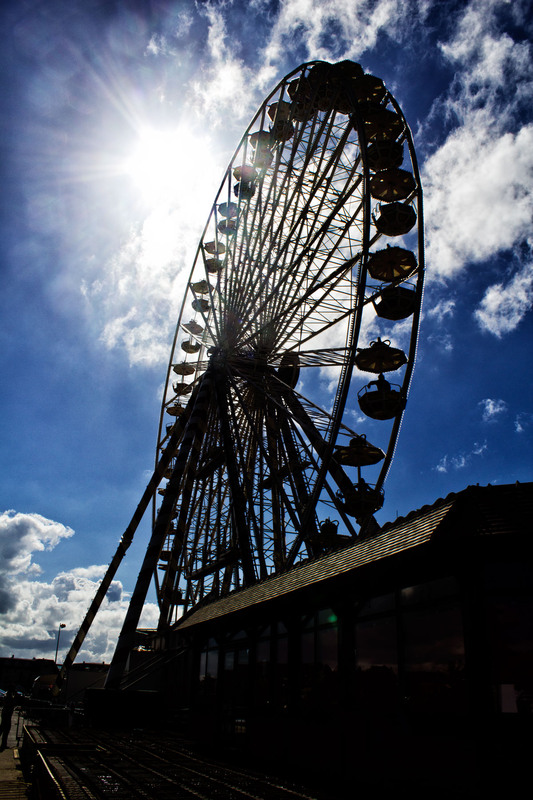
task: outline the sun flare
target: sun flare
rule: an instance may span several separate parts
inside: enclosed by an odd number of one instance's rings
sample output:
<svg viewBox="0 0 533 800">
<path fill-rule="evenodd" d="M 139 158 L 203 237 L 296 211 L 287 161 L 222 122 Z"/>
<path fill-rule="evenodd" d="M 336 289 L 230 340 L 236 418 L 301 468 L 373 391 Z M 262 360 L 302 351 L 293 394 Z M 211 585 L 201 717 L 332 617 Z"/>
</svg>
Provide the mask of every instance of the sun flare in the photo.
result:
<svg viewBox="0 0 533 800">
<path fill-rule="evenodd" d="M 146 127 L 139 134 L 137 142 L 126 164 L 126 172 L 132 179 L 137 189 L 141 191 L 143 196 L 148 203 L 157 203 L 170 200 L 176 193 L 185 191 L 187 182 L 192 179 L 192 165 L 201 157 L 200 149 L 203 145 L 188 130 L 182 129 L 162 130 Z"/>
</svg>

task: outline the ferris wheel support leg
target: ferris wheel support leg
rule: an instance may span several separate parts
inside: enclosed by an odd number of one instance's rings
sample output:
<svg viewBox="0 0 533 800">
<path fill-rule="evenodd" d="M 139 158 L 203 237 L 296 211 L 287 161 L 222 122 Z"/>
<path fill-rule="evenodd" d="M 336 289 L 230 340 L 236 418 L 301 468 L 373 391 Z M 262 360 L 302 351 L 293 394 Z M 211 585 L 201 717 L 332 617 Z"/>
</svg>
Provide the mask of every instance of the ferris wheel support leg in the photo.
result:
<svg viewBox="0 0 533 800">
<path fill-rule="evenodd" d="M 127 528 L 124 532 L 114 555 L 81 625 L 63 663 L 52 690 L 53 696 L 58 696 L 69 669 L 75 660 L 113 579 L 132 541 L 138 526 L 169 464 L 189 417 L 187 409 L 180 419 L 159 461 Z"/>
<path fill-rule="evenodd" d="M 312 445 L 319 454 L 323 455 L 328 453 L 328 445 L 319 432 L 311 419 L 300 402 L 294 394 L 287 393 L 285 399 L 295 418 L 305 431 Z M 327 469 L 343 494 L 348 498 L 353 491 L 353 485 L 341 466 L 334 458 L 330 457 Z M 287 558 L 286 567 L 288 568 L 293 565 L 295 558 L 304 536 L 303 528 L 293 543 Z"/>
<path fill-rule="evenodd" d="M 246 522 L 245 509 L 245 502 L 241 487 L 229 422 L 226 392 L 226 378 L 223 370 L 218 368 L 215 374 L 215 385 L 220 418 L 221 429 L 223 444 L 226 456 L 226 462 L 233 506 L 233 516 L 236 529 L 238 546 L 240 551 L 243 574 L 246 584 L 250 585 L 256 581 L 251 551 L 249 532 Z"/>
<path fill-rule="evenodd" d="M 285 418 L 280 425 L 281 432 L 289 459 L 289 462 L 297 466 L 299 459 L 298 453 L 294 441 L 292 432 Z M 295 467 L 292 471 L 295 486 L 298 498 L 299 508 L 306 508 L 309 501 L 310 497 L 307 487 L 303 478 L 303 471 Z M 304 539 L 307 552 L 309 557 L 315 555 L 314 548 L 311 543 L 316 539 L 317 533 L 316 519 L 314 515 L 309 522 L 309 530 L 307 535 Z"/>
<path fill-rule="evenodd" d="M 135 634 L 160 552 L 172 518 L 185 467 L 196 440 L 205 428 L 205 408 L 209 400 L 212 387 L 211 374 L 207 371 L 200 385 L 172 475 L 167 486 L 163 500 L 130 602 L 105 683 L 105 688 L 118 689 L 120 684 L 129 654 L 134 646 Z"/>
</svg>

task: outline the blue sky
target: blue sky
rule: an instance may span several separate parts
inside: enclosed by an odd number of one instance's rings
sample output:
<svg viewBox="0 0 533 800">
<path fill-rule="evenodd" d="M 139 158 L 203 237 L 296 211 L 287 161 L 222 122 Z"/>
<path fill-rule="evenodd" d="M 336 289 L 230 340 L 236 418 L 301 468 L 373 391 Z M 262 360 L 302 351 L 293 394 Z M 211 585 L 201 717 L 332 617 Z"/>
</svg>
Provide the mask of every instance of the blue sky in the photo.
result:
<svg viewBox="0 0 533 800">
<path fill-rule="evenodd" d="M 531 14 L 526 0 L 475 0 L 445 3 L 429 0 L 292 0 L 281 2 L 101 2 L 21 0 L 3 3 L 0 20 L 1 147 L 1 357 L 0 616 L 0 655 L 54 656 L 58 623 L 64 621 L 60 653 L 69 645 L 153 469 L 160 402 L 172 336 L 195 249 L 229 159 L 257 106 L 283 76 L 305 61 L 352 59 L 382 78 L 398 100 L 413 132 L 425 192 L 427 275 L 418 357 L 380 523 L 469 485 L 530 480 L 533 421 L 531 365 L 533 277 L 533 155 Z M 79 658 L 109 660 L 148 538 L 148 519 L 141 527 Z M 153 601 L 146 606 L 143 625 L 155 624 L 158 615 Z"/>
</svg>

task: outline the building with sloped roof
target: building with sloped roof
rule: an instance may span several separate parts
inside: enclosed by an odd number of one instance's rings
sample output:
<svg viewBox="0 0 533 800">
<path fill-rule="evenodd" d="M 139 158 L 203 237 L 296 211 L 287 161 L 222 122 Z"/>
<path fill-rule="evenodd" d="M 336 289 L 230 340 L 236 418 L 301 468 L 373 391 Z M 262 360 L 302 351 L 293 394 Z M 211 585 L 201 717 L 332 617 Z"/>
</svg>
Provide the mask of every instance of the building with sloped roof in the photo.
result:
<svg viewBox="0 0 533 800">
<path fill-rule="evenodd" d="M 280 767 L 298 767 L 326 782 L 352 786 L 355 770 L 362 785 L 412 786 L 434 786 L 437 772 L 445 783 L 473 786 L 505 779 L 506 770 L 526 759 L 525 742 L 533 727 L 533 576 L 532 545 L 533 483 L 502 486 L 471 486 L 384 526 L 375 535 L 303 563 L 282 574 L 191 609 L 166 635 L 155 639 L 154 647 L 167 663 L 165 691 L 170 705 L 188 722 L 188 730 L 200 741 L 260 755 Z"/>
</svg>

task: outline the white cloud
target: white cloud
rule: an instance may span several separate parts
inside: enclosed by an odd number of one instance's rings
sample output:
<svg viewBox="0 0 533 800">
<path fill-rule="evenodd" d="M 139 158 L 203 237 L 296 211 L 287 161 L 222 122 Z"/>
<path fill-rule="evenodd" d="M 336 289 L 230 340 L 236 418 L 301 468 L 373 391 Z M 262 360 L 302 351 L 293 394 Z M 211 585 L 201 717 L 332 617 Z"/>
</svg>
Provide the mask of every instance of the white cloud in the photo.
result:
<svg viewBox="0 0 533 800">
<path fill-rule="evenodd" d="M 308 58 L 342 59 L 356 58 L 375 44 L 380 31 L 395 31 L 417 9 L 418 15 L 425 13 L 423 2 L 406 4 L 396 0 L 286 0 L 274 14 L 269 4 L 257 0 L 254 4 L 258 30 L 271 32 L 264 48 L 258 42 L 256 63 L 250 67 L 240 55 L 243 43 L 236 33 L 233 4 L 197 3 L 194 14 L 171 12 L 163 35 L 148 31 L 141 48 L 153 69 L 163 67 L 171 73 L 181 61 L 179 46 L 184 33 L 201 26 L 207 28 L 206 46 L 197 54 L 195 71 L 179 80 L 179 95 L 171 100 L 164 77 L 160 79 L 157 91 L 163 108 L 179 121 L 175 135 L 175 155 L 163 176 L 168 192 L 148 209 L 143 220 L 135 224 L 119 251 L 102 266 L 98 258 L 94 259 L 94 273 L 87 269 L 81 284 L 87 304 L 87 312 L 101 330 L 101 340 L 107 348 L 124 348 L 132 364 L 164 363 L 168 354 L 171 331 L 177 317 L 185 285 L 203 225 L 230 154 L 238 142 L 247 121 L 280 76 L 297 53 L 305 52 Z M 145 170 L 145 185 L 132 187 L 144 204 L 160 184 L 150 159 Z M 134 100 L 126 95 L 119 100 L 128 109 Z M 141 124 L 140 114 L 135 110 L 135 127 Z"/>
<path fill-rule="evenodd" d="M 40 552 L 54 549 L 62 539 L 69 538 L 74 534 L 73 530 L 69 527 L 34 513 L 22 513 L 11 510 L 0 513 L 0 575 L 3 581 L 10 580 L 13 575 L 25 572 L 31 569 L 35 570 L 36 565 L 32 563 L 32 556 L 34 552 Z"/>
<path fill-rule="evenodd" d="M 533 305 L 533 260 L 523 266 L 507 283 L 498 283 L 487 288 L 479 307 L 475 312 L 475 316 L 481 328 L 493 334 L 499 338 L 515 329 Z"/>
<path fill-rule="evenodd" d="M 533 422 L 533 415 L 525 412 L 521 412 L 516 415 L 514 425 L 515 423 L 515 433 L 523 433 Z"/>
<path fill-rule="evenodd" d="M 509 4 L 503 0 L 471 0 L 458 22 L 455 34 L 450 41 L 441 44 L 441 52 L 457 71 L 450 92 L 436 103 L 433 113 L 446 118 L 454 127 L 444 144 L 427 160 L 423 170 L 426 209 L 429 275 L 446 279 L 454 276 L 468 263 L 479 262 L 502 250 L 511 248 L 530 235 L 533 207 L 533 125 L 520 125 L 521 114 L 530 107 L 533 96 L 531 45 L 527 42 L 515 41 L 500 28 L 498 16 Z"/>
<path fill-rule="evenodd" d="M 533 87 L 530 72 L 531 49 L 527 41 L 516 41 L 500 27 L 498 14 L 510 5 L 508 0 L 470 0 L 457 26 L 455 35 L 449 42 L 441 43 L 441 51 L 450 62 L 461 70 L 456 79 L 456 97 L 448 99 L 448 108 L 454 111 L 460 119 L 473 108 L 498 102 L 497 93 L 505 87 L 508 110 L 512 113 L 512 103 L 521 100 L 523 94 L 531 93 Z M 511 75 L 521 81 L 514 84 L 509 81 Z M 501 124 L 501 118 L 495 124 Z"/>
<path fill-rule="evenodd" d="M 177 320 L 181 303 L 211 199 L 215 193 L 224 169 L 217 162 L 210 138 L 203 132 L 181 125 L 176 128 L 175 156 L 166 163 L 158 164 L 165 173 L 158 177 L 150 174 L 150 170 L 136 169 L 132 177 L 134 188 L 153 203 L 144 220 L 133 226 L 127 239 L 102 271 L 95 262 L 93 275 L 84 280 L 82 287 L 90 315 L 98 319 L 101 331 L 101 341 L 110 349 L 120 347 L 126 350 L 131 364 L 162 364 L 168 359 L 172 330 Z M 155 131 L 153 145 L 157 147 L 159 139 Z M 149 185 L 140 185 L 146 179 Z"/>
<path fill-rule="evenodd" d="M 436 319 L 440 322 L 447 317 L 452 317 L 455 312 L 455 300 L 451 299 L 441 300 L 433 307 L 425 310 L 425 314 Z"/>
<path fill-rule="evenodd" d="M 210 3 L 198 7 L 208 20 L 207 63 L 201 73 L 201 80 L 192 82 L 193 101 L 198 113 L 209 116 L 210 129 L 217 128 L 230 118 L 233 125 L 238 120 L 246 120 L 256 104 L 254 93 L 257 79 L 253 70 L 245 66 L 243 61 L 235 57 L 232 46 L 232 34 L 227 29 L 224 14 L 224 6 L 218 8 Z"/>
<path fill-rule="evenodd" d="M 491 422 L 495 420 L 507 411 L 507 405 L 505 401 L 501 399 L 494 399 L 486 398 L 482 400 L 478 404 L 482 409 L 482 418 L 483 422 Z"/>
<path fill-rule="evenodd" d="M 66 653 L 98 588 L 106 569 L 106 565 L 92 565 L 61 572 L 48 583 L 37 578 L 33 557 L 34 553 L 52 549 L 74 534 L 71 528 L 36 514 L 25 514 L 9 511 L 0 516 L 0 654 L 4 656 L 15 654 L 24 657 L 54 656 L 59 622 L 67 625 L 60 638 L 60 657 Z M 114 580 L 77 659 L 89 661 L 110 661 L 129 601 L 120 581 Z M 141 625 L 145 627 L 154 627 L 159 616 L 155 604 L 146 604 Z"/>
<path fill-rule="evenodd" d="M 470 262 L 480 262 L 501 250 L 511 248 L 530 234 L 533 211 L 533 125 L 524 126 L 517 134 L 507 133 L 494 137 L 494 123 L 484 112 L 472 113 L 470 124 L 455 131 L 435 154 L 429 158 L 424 167 L 425 211 L 427 220 L 428 258 L 430 273 L 435 277 L 451 278 Z"/>
<path fill-rule="evenodd" d="M 449 353 L 453 351 L 453 339 L 450 333 L 444 333 L 442 334 L 433 334 L 428 337 L 428 341 L 434 344 L 443 352 L 447 352 Z"/>
<path fill-rule="evenodd" d="M 475 442 L 472 446 L 471 450 L 468 452 L 462 452 L 451 456 L 448 454 L 444 455 L 437 464 L 434 469 L 438 472 L 443 473 L 447 473 L 451 470 L 459 470 L 468 466 L 471 462 L 473 457 L 480 456 L 487 450 L 487 442 L 479 443 Z"/>
</svg>

